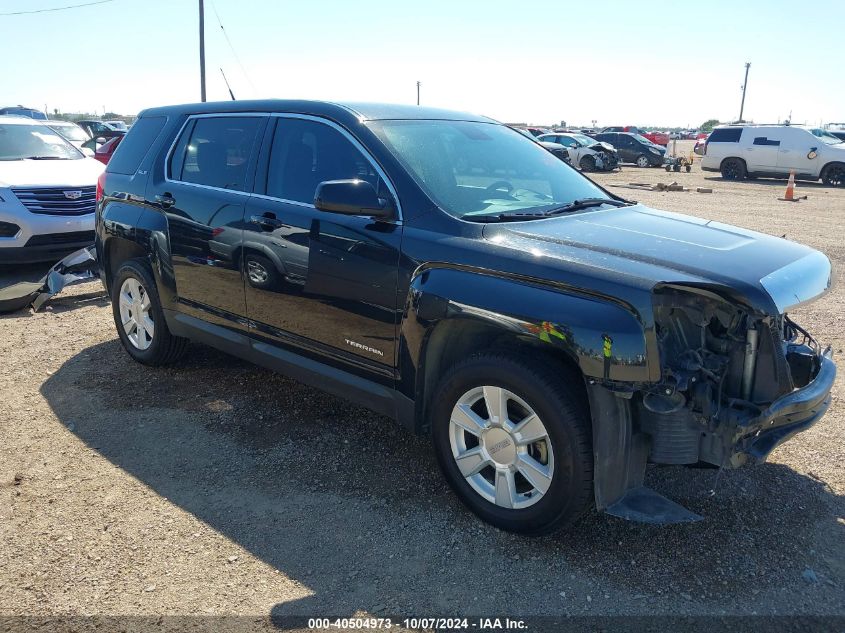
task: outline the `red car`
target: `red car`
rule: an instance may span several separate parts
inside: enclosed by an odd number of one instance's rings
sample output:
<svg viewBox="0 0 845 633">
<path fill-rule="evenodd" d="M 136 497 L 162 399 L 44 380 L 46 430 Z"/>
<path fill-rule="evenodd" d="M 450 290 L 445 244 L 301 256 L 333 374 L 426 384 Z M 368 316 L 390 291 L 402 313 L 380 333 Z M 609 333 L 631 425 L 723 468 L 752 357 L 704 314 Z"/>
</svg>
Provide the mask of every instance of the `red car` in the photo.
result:
<svg viewBox="0 0 845 633">
<path fill-rule="evenodd" d="M 109 161 L 114 152 L 124 137 L 123 135 L 109 139 L 95 150 L 94 158 L 98 160 L 104 164 L 108 164 Z"/>
<path fill-rule="evenodd" d="M 601 133 L 614 132 L 624 132 L 638 134 L 658 145 L 667 146 L 670 139 L 668 134 L 663 132 L 647 132 L 641 131 L 637 126 L 612 126 L 601 129 Z"/>
</svg>

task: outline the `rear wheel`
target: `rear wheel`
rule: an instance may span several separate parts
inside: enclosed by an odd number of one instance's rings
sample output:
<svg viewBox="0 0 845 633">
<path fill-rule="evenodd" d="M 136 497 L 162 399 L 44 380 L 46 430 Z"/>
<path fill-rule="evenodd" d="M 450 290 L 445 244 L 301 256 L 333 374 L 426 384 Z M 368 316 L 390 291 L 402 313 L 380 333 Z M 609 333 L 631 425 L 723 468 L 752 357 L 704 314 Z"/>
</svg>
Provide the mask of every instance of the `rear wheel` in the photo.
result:
<svg viewBox="0 0 845 633">
<path fill-rule="evenodd" d="M 834 163 L 826 167 L 822 175 L 822 180 L 825 185 L 836 187 L 840 187 L 845 186 L 845 164 L 841 163 Z"/>
<path fill-rule="evenodd" d="M 639 167 L 649 167 L 651 163 L 650 163 L 649 159 L 646 155 L 642 154 L 643 155 L 638 156 L 636 160 L 636 165 Z"/>
<path fill-rule="evenodd" d="M 154 280 L 147 264 L 143 260 L 132 259 L 121 265 L 114 278 L 112 296 L 113 314 L 119 337 L 125 349 L 134 360 L 149 365 L 161 365 L 175 362 L 184 352 L 188 341 L 184 338 L 172 335 L 166 324 Z"/>
<path fill-rule="evenodd" d="M 580 377 L 560 366 L 524 359 L 506 353 L 475 355 L 453 367 L 443 378 L 434 395 L 431 418 L 434 447 L 441 468 L 449 484 L 465 504 L 482 519 L 502 529 L 529 535 L 541 535 L 555 530 L 579 518 L 592 502 L 592 473 L 591 428 Z"/>
<path fill-rule="evenodd" d="M 729 180 L 740 180 L 745 179 L 747 175 L 747 171 L 745 163 L 741 159 L 735 158 L 729 158 L 724 160 L 721 166 L 721 174 L 724 179 Z"/>
</svg>

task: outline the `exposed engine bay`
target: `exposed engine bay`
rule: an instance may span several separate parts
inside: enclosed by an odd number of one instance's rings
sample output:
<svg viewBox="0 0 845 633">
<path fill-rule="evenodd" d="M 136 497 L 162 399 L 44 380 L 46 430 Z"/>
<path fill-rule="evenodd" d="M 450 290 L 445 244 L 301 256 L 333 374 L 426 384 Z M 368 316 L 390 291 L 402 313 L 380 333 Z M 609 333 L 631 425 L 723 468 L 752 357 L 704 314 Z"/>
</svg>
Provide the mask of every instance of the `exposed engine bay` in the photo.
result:
<svg viewBox="0 0 845 633">
<path fill-rule="evenodd" d="M 792 416 L 773 404 L 812 382 L 819 372 L 825 354 L 813 337 L 786 315 L 762 316 L 726 301 L 708 291 L 690 292 L 666 288 L 654 295 L 656 330 L 662 366 L 662 382 L 638 395 L 632 402 L 634 425 L 651 438 L 649 461 L 664 464 L 694 464 L 701 462 L 721 467 L 738 467 L 749 461 L 763 461 L 770 450 L 786 438 L 776 437 L 758 442 L 762 431 L 776 430 L 796 422 L 800 415 Z M 804 416 L 816 413 L 812 408 L 801 412 Z M 794 424 L 789 435 L 803 429 Z M 823 403 L 819 405 L 822 413 L 827 404 Z"/>
</svg>

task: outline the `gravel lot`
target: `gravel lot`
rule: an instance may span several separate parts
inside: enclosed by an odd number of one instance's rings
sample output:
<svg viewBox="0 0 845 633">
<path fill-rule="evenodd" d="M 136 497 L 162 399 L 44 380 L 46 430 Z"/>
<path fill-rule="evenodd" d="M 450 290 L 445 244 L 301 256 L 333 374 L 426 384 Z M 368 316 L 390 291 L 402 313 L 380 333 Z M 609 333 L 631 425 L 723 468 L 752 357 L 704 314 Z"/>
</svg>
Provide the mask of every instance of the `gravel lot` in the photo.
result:
<svg viewBox="0 0 845 633">
<path fill-rule="evenodd" d="M 98 282 L 71 287 L 39 314 L 21 313 L 0 318 L 0 543 L 0 615 L 109 615 L 206 614 L 251 616 L 258 627 L 267 616 L 376 614 L 427 615 L 845 614 L 845 391 L 839 379 L 830 411 L 820 423 L 775 452 L 767 465 L 738 471 L 653 468 L 646 483 L 707 518 L 701 523 L 666 527 L 645 526 L 594 513 L 570 531 L 541 539 L 520 538 L 486 526 L 465 511 L 441 480 L 428 440 L 411 436 L 383 417 L 197 344 L 177 367 L 153 370 L 131 362 L 118 343 L 103 290 Z M 714 188 L 714 193 L 613 191 L 653 206 L 734 224 L 804 242 L 824 251 L 841 271 L 845 260 L 842 225 L 845 191 L 800 183 L 797 192 L 809 198 L 799 203 L 780 202 L 784 181 L 725 182 L 696 168 L 691 174 L 627 167 L 621 172 L 594 176 L 605 185 L 659 181 Z M 845 342 L 845 295 L 841 285 L 823 299 L 792 316 L 841 355 Z M 38 276 L 38 268 L 6 273 L 3 279 Z"/>
</svg>

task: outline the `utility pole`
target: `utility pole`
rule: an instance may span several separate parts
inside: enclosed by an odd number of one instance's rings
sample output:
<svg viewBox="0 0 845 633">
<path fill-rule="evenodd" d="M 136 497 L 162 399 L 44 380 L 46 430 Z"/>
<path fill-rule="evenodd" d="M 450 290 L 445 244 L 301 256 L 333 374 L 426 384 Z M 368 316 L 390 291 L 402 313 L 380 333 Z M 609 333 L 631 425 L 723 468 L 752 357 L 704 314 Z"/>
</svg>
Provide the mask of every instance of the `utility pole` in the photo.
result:
<svg viewBox="0 0 845 633">
<path fill-rule="evenodd" d="M 206 89 L 205 66 L 205 49 L 204 26 L 204 0 L 199 0 L 199 45 L 200 67 L 201 95 L 201 101 L 206 103 Z"/>
<path fill-rule="evenodd" d="M 745 77 L 744 82 L 742 86 L 742 94 L 741 107 L 739 117 L 739 123 L 743 122 L 744 103 L 745 99 L 747 84 L 749 68 L 750 68 L 750 63 L 745 63 Z"/>
<path fill-rule="evenodd" d="M 420 103 L 420 90 L 421 82 L 419 81 L 416 82 L 417 94 L 417 104 L 419 107 Z"/>
</svg>

